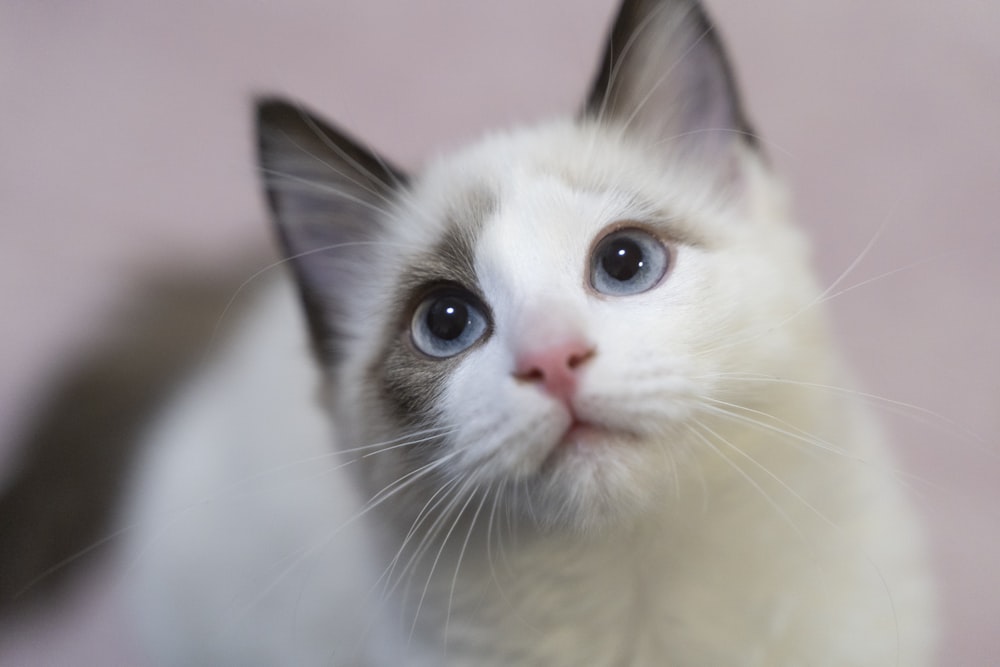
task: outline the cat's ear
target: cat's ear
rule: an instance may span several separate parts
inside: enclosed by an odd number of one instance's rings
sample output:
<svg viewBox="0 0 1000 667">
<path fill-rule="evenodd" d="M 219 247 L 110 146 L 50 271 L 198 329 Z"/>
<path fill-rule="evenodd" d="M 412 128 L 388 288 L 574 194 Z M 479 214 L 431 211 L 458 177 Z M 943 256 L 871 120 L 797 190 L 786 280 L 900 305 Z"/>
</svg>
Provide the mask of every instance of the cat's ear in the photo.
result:
<svg viewBox="0 0 1000 667">
<path fill-rule="evenodd" d="M 337 341 L 343 333 L 337 325 L 345 316 L 345 298 L 360 276 L 372 268 L 364 264 L 365 251 L 376 240 L 394 201 L 407 180 L 403 173 L 344 134 L 297 105 L 280 99 L 266 98 L 257 100 L 258 159 L 269 203 L 285 255 L 290 261 L 299 285 L 311 331 L 320 353 L 329 359 L 336 356 Z"/>
<path fill-rule="evenodd" d="M 698 0 L 624 0 L 606 45 L 605 55 L 586 103 L 585 114 L 603 122 L 616 123 L 652 142 L 712 161 L 721 160 L 738 142 L 756 148 L 755 135 L 744 114 L 730 65 L 717 32 Z"/>
</svg>

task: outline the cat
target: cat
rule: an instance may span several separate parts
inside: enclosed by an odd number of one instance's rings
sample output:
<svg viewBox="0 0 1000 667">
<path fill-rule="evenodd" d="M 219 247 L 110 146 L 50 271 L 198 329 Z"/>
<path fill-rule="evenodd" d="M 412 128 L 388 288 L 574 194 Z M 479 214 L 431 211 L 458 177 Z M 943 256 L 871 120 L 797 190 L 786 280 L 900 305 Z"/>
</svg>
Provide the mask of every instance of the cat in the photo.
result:
<svg viewBox="0 0 1000 667">
<path fill-rule="evenodd" d="M 257 104 L 260 167 L 290 277 L 275 278 L 236 335 L 156 422 L 128 496 L 129 576 L 143 641 L 159 663 L 175 665 L 831 665 L 932 665 L 937 632 L 935 601 L 919 526 L 900 489 L 880 431 L 852 392 L 825 390 L 852 382 L 829 334 L 806 241 L 789 220 L 787 198 L 744 112 L 725 50 L 703 7 L 693 0 L 624 0 L 591 91 L 578 116 L 495 134 L 408 175 L 295 102 L 263 97 Z"/>
</svg>

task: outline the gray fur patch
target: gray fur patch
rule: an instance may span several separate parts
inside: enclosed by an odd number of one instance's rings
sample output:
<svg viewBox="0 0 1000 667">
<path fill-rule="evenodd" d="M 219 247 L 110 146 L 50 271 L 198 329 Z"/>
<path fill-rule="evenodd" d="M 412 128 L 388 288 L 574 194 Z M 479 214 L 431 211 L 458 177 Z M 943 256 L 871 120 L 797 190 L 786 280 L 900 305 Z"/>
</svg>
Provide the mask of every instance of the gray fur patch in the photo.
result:
<svg viewBox="0 0 1000 667">
<path fill-rule="evenodd" d="M 395 315 L 378 354 L 369 368 L 368 375 L 372 386 L 379 388 L 379 402 L 384 405 L 390 418 L 399 426 L 409 428 L 439 425 L 440 415 L 436 408 L 448 376 L 461 360 L 462 354 L 446 359 L 430 358 L 415 349 L 410 341 L 409 332 L 413 312 L 430 287 L 448 284 L 460 286 L 476 296 L 486 308 L 490 319 L 488 300 L 481 290 L 475 270 L 475 250 L 479 235 L 488 217 L 497 210 L 496 198 L 485 189 L 475 189 L 456 199 L 456 203 L 449 212 L 449 224 L 444 234 L 430 250 L 421 255 L 404 270 L 393 301 Z"/>
</svg>

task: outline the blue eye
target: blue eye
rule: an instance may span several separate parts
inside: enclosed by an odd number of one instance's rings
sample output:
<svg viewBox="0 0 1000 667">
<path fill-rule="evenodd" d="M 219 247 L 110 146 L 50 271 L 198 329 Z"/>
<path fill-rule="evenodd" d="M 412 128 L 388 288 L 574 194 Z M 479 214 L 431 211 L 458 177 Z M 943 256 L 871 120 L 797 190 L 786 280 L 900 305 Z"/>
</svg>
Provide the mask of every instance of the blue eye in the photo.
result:
<svg viewBox="0 0 1000 667">
<path fill-rule="evenodd" d="M 597 292 L 612 296 L 625 296 L 644 292 L 656 286 L 665 274 L 670 264 L 670 252 L 662 242 L 651 234 L 640 229 L 631 228 L 614 231 L 599 242 L 591 258 L 590 283 Z"/>
<path fill-rule="evenodd" d="M 451 287 L 438 290 L 425 297 L 415 310 L 411 324 L 411 339 L 418 350 L 431 357 L 444 358 L 453 356 L 469 348 L 484 336 L 488 328 L 488 321 L 483 308 L 473 295 L 458 288 Z"/>
</svg>

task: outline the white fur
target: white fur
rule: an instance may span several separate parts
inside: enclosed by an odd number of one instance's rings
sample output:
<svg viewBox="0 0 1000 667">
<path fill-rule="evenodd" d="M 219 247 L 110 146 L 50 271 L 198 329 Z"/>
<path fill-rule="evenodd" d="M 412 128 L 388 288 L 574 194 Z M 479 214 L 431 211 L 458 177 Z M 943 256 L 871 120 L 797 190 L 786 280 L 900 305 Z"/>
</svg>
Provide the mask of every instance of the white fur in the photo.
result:
<svg viewBox="0 0 1000 667">
<path fill-rule="evenodd" d="M 317 395 L 320 376 L 308 355 L 299 315 L 288 285 L 276 283 L 235 340 L 160 421 L 134 487 L 132 568 L 145 636 L 164 664 L 329 665 L 901 665 L 929 664 L 936 633 L 920 535 L 897 487 L 881 437 L 851 393 L 819 388 L 851 383 L 828 339 L 804 243 L 786 220 L 783 194 L 753 157 L 745 158 L 743 190 L 723 199 L 698 180 L 603 128 L 566 122 L 497 137 L 430 166 L 395 215 L 408 221 L 387 238 L 373 285 L 352 303 L 356 330 L 345 367 L 332 388 L 343 420 L 337 445 Z M 394 315 L 387 298 L 407 258 L 434 245 L 453 194 L 484 183 L 500 200 L 477 240 L 475 267 L 494 317 L 494 335 L 464 356 L 448 379 L 440 407 L 445 422 L 456 428 L 446 475 L 485 491 L 507 484 L 506 496 L 452 495 L 464 519 L 444 527 L 409 571 L 405 557 L 379 582 L 408 533 L 390 501 L 357 518 L 371 487 L 359 482 L 365 462 L 335 468 L 359 455 L 334 453 L 362 445 L 365 374 Z M 579 405 L 586 415 L 635 437 L 571 453 L 527 501 L 516 483 L 534 476 L 569 422 L 558 402 L 511 376 L 518 349 L 528 340 L 567 332 L 587 337 L 598 351 L 581 374 Z M 587 290 L 588 249 L 612 222 L 651 220 L 665 210 L 672 218 L 658 227 L 676 252 L 670 275 L 650 292 L 618 299 Z M 745 405 L 730 419 L 712 408 Z"/>
</svg>

